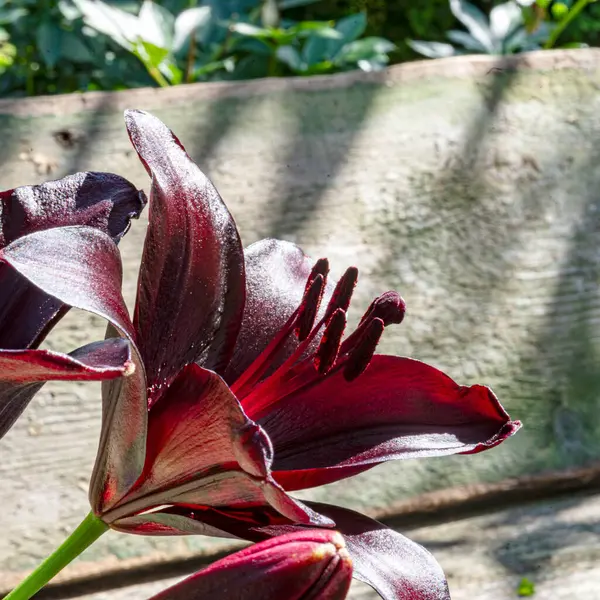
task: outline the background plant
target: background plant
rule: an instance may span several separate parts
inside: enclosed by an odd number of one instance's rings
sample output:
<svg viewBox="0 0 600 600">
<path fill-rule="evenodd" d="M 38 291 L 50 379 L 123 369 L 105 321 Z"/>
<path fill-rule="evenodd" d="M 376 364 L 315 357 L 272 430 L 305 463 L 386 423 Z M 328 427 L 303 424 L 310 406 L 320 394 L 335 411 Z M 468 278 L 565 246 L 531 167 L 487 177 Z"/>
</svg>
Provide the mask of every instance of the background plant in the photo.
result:
<svg viewBox="0 0 600 600">
<path fill-rule="evenodd" d="M 429 56 L 476 52 L 519 52 L 541 47 L 569 47 L 583 44 L 600 45 L 600 2 L 587 0 L 519 0 L 520 21 L 516 30 L 505 36 L 492 49 L 467 30 L 449 0 L 424 0 L 417 3 L 410 0 L 162 0 L 157 3 L 127 0 L 0 0 L 0 96 L 51 94 L 93 90 L 111 90 L 199 81 L 239 79 L 268 76 L 309 75 L 359 68 L 372 71 L 390 62 L 410 60 L 420 57 L 408 40 L 424 40 L 447 44 Z M 457 3 L 478 16 L 486 28 L 492 28 L 491 16 L 513 11 L 518 1 L 471 0 Z"/>
<path fill-rule="evenodd" d="M 432 58 L 437 58 L 461 54 L 480 53 L 499 55 L 552 48 L 571 23 L 581 16 L 584 9 L 596 0 L 578 0 L 570 5 L 565 2 L 550 2 L 546 0 L 512 0 L 493 6 L 487 15 L 475 5 L 465 0 L 449 0 L 449 8 L 464 29 L 452 29 L 446 32 L 445 36 L 451 43 L 433 41 L 407 40 L 408 45 L 417 53 Z M 579 47 L 588 45 L 572 41 L 567 47 Z"/>
<path fill-rule="evenodd" d="M 174 0 L 158 3 L 149 0 L 140 1 L 62 0 L 58 2 L 29 0 L 0 0 L 0 69 L 7 70 L 0 86 L 1 95 L 26 94 L 30 95 L 84 90 L 119 89 L 156 84 L 163 86 L 206 80 L 243 79 L 273 75 L 305 75 L 359 68 L 372 71 L 388 63 L 388 54 L 395 46 L 388 40 L 373 36 L 361 40 L 367 26 L 367 13 L 361 12 L 343 17 L 339 20 L 297 20 L 286 17 L 287 11 L 303 7 L 316 0 L 206 0 L 202 2 Z"/>
<path fill-rule="evenodd" d="M 415 39 L 447 42 L 446 31 L 460 27 L 460 23 L 453 14 L 448 0 L 422 0 L 417 3 L 412 0 L 322 0 L 303 9 L 303 18 L 336 18 L 364 9 L 368 15 L 367 35 L 376 35 L 391 39 L 396 45 L 397 49 L 391 56 L 393 63 L 413 59 L 419 55 L 410 47 L 406 40 Z M 600 2 L 588 2 L 585 7 L 568 26 L 560 38 L 560 46 L 586 44 L 592 46 L 600 46 Z M 537 13 L 538 19 L 551 25 L 565 17 L 563 4 L 571 11 L 575 5 L 577 0 L 541 0 L 537 3 L 530 0 L 521 3 L 525 9 L 525 14 Z M 471 4 L 488 16 L 493 7 L 506 2 L 506 0 L 472 0 Z"/>
</svg>

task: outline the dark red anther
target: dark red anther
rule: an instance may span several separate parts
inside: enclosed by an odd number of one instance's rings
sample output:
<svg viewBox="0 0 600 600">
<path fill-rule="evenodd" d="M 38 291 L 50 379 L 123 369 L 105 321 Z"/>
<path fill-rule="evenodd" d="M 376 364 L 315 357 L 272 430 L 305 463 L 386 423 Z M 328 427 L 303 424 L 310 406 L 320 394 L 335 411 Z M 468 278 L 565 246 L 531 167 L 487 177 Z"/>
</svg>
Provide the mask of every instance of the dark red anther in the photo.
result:
<svg viewBox="0 0 600 600">
<path fill-rule="evenodd" d="M 337 309 L 333 314 L 327 325 L 318 348 L 314 357 L 314 364 L 320 374 L 325 374 L 330 371 L 336 360 L 338 355 L 341 341 L 346 324 L 346 313 L 341 309 Z"/>
<path fill-rule="evenodd" d="M 306 293 L 317 275 L 321 274 L 326 281 L 329 270 L 329 262 L 327 258 L 320 258 L 315 264 L 312 268 L 311 272 L 308 278 L 306 283 L 304 292 Z"/>
<path fill-rule="evenodd" d="M 320 304 L 324 290 L 325 280 L 322 274 L 317 274 L 310 285 L 304 296 L 301 306 L 300 306 L 296 324 L 295 333 L 300 341 L 305 340 L 312 330 L 314 323 Z"/>
<path fill-rule="evenodd" d="M 348 309 L 352 295 L 358 279 L 358 269 L 355 267 L 349 267 L 345 272 L 337 283 L 328 306 L 325 318 L 327 319 L 332 315 L 335 310 L 339 308 L 345 311 Z"/>
<path fill-rule="evenodd" d="M 358 342 L 351 352 L 345 365 L 343 374 L 346 381 L 352 381 L 365 371 L 371 360 L 385 327 L 383 320 L 379 318 L 375 318 L 367 324 Z"/>
<path fill-rule="evenodd" d="M 402 297 L 395 291 L 389 291 L 372 300 L 373 301 L 361 319 L 359 326 L 366 321 L 374 318 L 378 318 L 382 320 L 386 326 L 392 324 L 399 324 L 403 321 L 406 311 L 406 304 Z"/>
</svg>

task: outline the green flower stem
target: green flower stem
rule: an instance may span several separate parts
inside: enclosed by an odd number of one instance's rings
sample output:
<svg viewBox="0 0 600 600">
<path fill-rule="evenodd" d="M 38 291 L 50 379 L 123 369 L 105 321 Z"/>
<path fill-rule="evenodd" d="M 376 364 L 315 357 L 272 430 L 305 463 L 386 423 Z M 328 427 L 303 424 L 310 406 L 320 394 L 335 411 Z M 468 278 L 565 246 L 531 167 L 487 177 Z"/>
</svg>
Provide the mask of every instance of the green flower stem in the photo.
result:
<svg viewBox="0 0 600 600">
<path fill-rule="evenodd" d="M 11 592 L 3 600 L 28 600 L 50 581 L 53 577 L 109 529 L 105 523 L 90 512 L 72 534 L 24 580 Z"/>
<path fill-rule="evenodd" d="M 583 10 L 586 6 L 596 0 L 578 0 L 575 4 L 569 11 L 565 17 L 556 27 L 552 32 L 545 44 L 543 49 L 551 49 L 554 45 L 559 37 L 566 28 Z"/>
</svg>

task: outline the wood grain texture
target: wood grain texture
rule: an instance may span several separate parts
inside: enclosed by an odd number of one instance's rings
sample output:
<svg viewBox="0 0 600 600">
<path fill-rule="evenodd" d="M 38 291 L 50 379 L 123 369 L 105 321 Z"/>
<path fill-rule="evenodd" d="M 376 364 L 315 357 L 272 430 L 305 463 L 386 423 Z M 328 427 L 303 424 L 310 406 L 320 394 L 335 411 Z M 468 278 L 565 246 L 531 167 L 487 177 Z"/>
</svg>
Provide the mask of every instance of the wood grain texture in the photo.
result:
<svg viewBox="0 0 600 600">
<path fill-rule="evenodd" d="M 31 183 L 83 169 L 114 171 L 148 189 L 148 180 L 129 144 L 119 113 L 125 105 L 152 110 L 175 130 L 194 158 L 210 174 L 236 218 L 245 244 L 270 235 L 299 242 L 313 256 L 328 255 L 338 275 L 350 262 L 362 268 L 352 319 L 357 320 L 373 294 L 395 287 L 405 296 L 409 311 L 405 323 L 387 333 L 382 349 L 431 362 L 464 383 L 490 383 L 513 415 L 526 423 L 523 432 L 501 447 L 481 455 L 384 465 L 353 479 L 302 495 L 372 511 L 424 492 L 585 465 L 600 460 L 600 252 L 598 244 L 600 201 L 600 50 L 535 53 L 504 63 L 488 57 L 468 57 L 403 65 L 374 76 L 351 74 L 317 79 L 186 86 L 163 91 L 151 90 L 0 102 L 0 126 L 2 130 L 0 188 Z M 86 490 L 98 436 L 100 409 L 96 384 L 47 385 L 0 446 L 1 517 L 0 581 L 6 588 L 54 547 L 88 512 Z M 201 538 L 168 540 L 114 535 L 102 539 L 81 562 L 143 560 L 213 548 L 223 543 Z M 50 337 L 47 346 L 66 350 L 104 335 L 101 320 L 72 312 Z M 142 219 L 122 242 L 126 296 L 132 300 L 145 225 Z"/>
</svg>

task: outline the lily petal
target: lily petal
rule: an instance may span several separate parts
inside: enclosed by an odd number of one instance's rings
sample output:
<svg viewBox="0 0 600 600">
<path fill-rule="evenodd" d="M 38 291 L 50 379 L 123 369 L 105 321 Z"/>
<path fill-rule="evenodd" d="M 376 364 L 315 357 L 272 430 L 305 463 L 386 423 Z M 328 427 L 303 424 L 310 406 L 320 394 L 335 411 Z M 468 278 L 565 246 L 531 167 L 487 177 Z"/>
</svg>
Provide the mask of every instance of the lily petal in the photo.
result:
<svg viewBox="0 0 600 600">
<path fill-rule="evenodd" d="M 121 292 L 122 268 L 118 249 L 110 237 L 91 227 L 71 226 L 43 230 L 20 237 L 7 246 L 0 250 L 0 262 L 6 263 L 44 292 L 69 306 L 79 308 L 101 316 L 112 323 L 133 341 L 134 331 Z"/>
<path fill-rule="evenodd" d="M 124 533 L 140 535 L 161 536 L 200 535 L 224 538 L 236 538 L 236 536 L 216 527 L 193 518 L 193 512 L 186 508 L 185 515 L 170 512 L 174 510 L 179 511 L 181 507 L 172 507 L 165 510 L 151 512 L 120 518 L 111 523 L 111 528 Z"/>
<path fill-rule="evenodd" d="M 459 385 L 442 372 L 420 361 L 392 356 L 376 355 L 363 375 L 351 382 L 346 381 L 341 369 L 275 402 L 264 406 L 254 405 L 248 414 L 267 431 L 274 447 L 273 476 L 288 490 L 303 489 L 342 479 L 387 460 L 479 452 L 495 446 L 514 434 L 520 427 L 520 422 L 512 421 L 490 389 L 479 385 L 468 387 Z"/>
<path fill-rule="evenodd" d="M 310 503 L 316 510 L 334 520 L 338 531 L 343 535 L 354 566 L 354 577 L 368 584 L 375 589 L 384 600 L 449 600 L 450 596 L 446 579 L 442 569 L 433 556 L 423 547 L 379 522 L 359 513 L 340 507 L 318 503 Z"/>
<path fill-rule="evenodd" d="M 261 429 L 246 417 L 237 400 L 223 380 L 215 373 L 192 364 L 183 369 L 162 397 L 150 408 L 145 468 L 140 479 L 118 506 L 103 516 L 107 522 L 161 505 L 181 503 L 215 506 L 242 506 L 271 505 L 295 521 L 318 524 L 326 522 L 289 497 L 271 478 L 270 471 L 272 452 L 269 440 Z"/>
<path fill-rule="evenodd" d="M 80 348 L 69 355 L 51 351 L 35 349 L 27 350 L 0 350 L 0 382 L 23 383 L 36 382 L 53 380 L 94 381 L 118 377 L 133 371 L 130 348 L 128 342 L 121 338 L 117 338 L 93 343 Z"/>
<path fill-rule="evenodd" d="M 100 446 L 90 488 L 90 498 L 93 510 L 98 514 L 121 498 L 141 473 L 144 461 L 147 409 L 144 368 L 135 345 L 134 332 L 121 292 L 122 268 L 117 247 L 108 235 L 89 227 L 62 227 L 37 232 L 21 237 L 0 251 L 0 261 L 4 261 L 44 292 L 67 305 L 91 312 L 104 318 L 131 342 L 132 360 L 136 368 L 132 376 L 103 383 L 103 413 Z M 111 327 L 108 338 L 116 335 Z"/>
<path fill-rule="evenodd" d="M 272 239 L 264 239 L 249 246 L 244 252 L 246 275 L 246 302 L 242 324 L 237 340 L 233 356 L 224 376 L 228 383 L 234 382 L 260 354 L 300 304 L 304 293 L 307 280 L 315 261 L 306 256 L 298 246 L 289 242 Z M 273 365 L 272 371 L 292 354 L 299 344 L 295 336 L 290 336 L 277 360 Z M 323 313 L 335 285 L 328 281 L 321 304 Z M 318 339 L 313 343 L 314 348 L 318 345 Z"/>
<path fill-rule="evenodd" d="M 107 173 L 84 172 L 34 186 L 25 186 L 0 192 L 0 249 L 22 236 L 33 232 L 60 226 L 77 225 L 91 226 L 110 235 L 116 243 L 129 228 L 131 219 L 138 217 L 146 202 L 145 195 L 122 177 Z M 61 304 L 24 280 L 6 265 L 0 264 L 0 348 L 14 349 L 31 347 L 39 344 L 58 317 L 62 316 Z"/>
<path fill-rule="evenodd" d="M 348 593 L 352 575 L 352 566 L 342 536 L 337 532 L 326 530 L 308 530 L 296 532 L 259 543 L 220 560 L 180 583 L 155 596 L 153 600 L 205 600 L 216 596 L 225 600 L 248 600 L 256 598 L 263 600 L 343 600 Z"/>
<path fill-rule="evenodd" d="M 67 355 L 47 350 L 0 350 L 0 438 L 6 433 L 44 382 L 52 380 L 95 381 L 111 379 L 131 374 L 134 368 L 131 358 L 130 346 L 126 340 L 118 338 L 87 345 Z"/>
<path fill-rule="evenodd" d="M 126 125 L 133 145 L 152 179 L 148 233 L 146 238 L 139 280 L 138 295 L 134 320 L 139 336 L 138 343 L 146 368 L 152 403 L 184 366 L 194 361 L 220 373 L 228 364 L 241 323 L 244 306 L 245 291 L 243 251 L 235 223 L 212 183 L 192 161 L 178 140 L 160 120 L 143 111 L 129 110 L 125 114 Z"/>
</svg>

